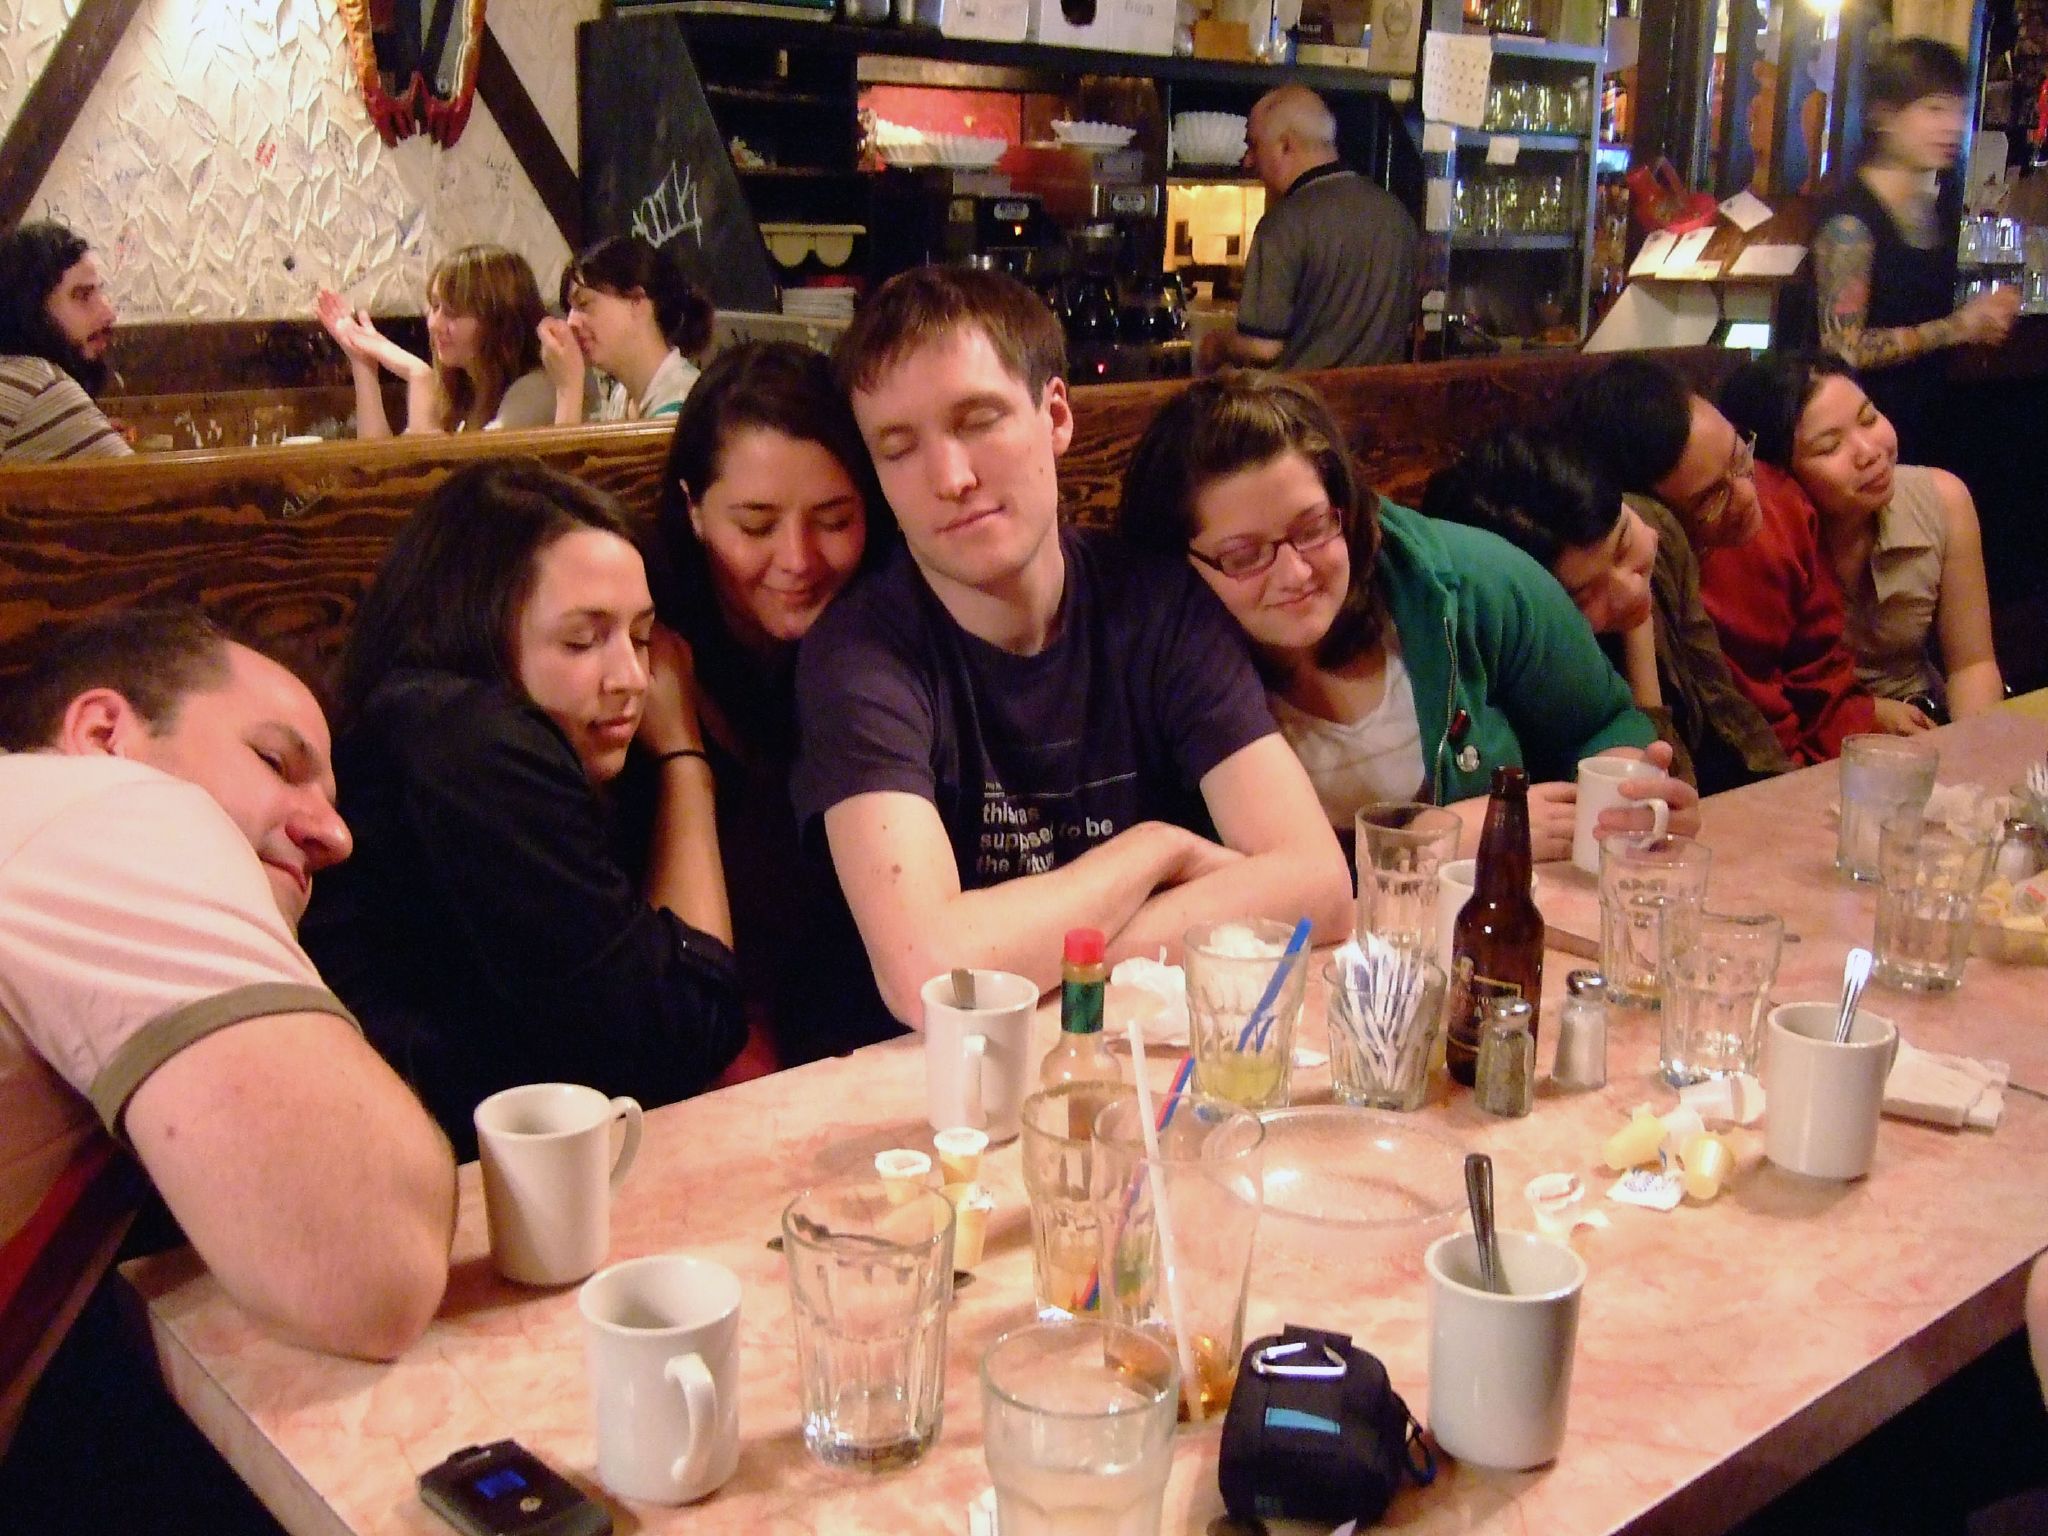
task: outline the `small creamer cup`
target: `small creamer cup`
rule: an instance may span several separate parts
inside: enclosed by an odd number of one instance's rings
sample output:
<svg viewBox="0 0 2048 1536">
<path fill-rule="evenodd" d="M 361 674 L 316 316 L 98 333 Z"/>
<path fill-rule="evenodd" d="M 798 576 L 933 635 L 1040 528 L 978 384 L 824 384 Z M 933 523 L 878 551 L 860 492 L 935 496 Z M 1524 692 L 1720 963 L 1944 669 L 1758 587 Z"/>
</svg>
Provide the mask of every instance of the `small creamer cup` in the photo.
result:
<svg viewBox="0 0 2048 1536">
<path fill-rule="evenodd" d="M 1481 1285 L 1474 1234 L 1460 1231 L 1435 1240 L 1423 1257 L 1431 1301 L 1428 1428 L 1442 1449 L 1459 1461 L 1495 1469 L 1522 1470 L 1555 1460 L 1564 1440 L 1581 1296 L 1588 1271 L 1584 1261 L 1566 1243 L 1534 1233 L 1503 1230 L 1497 1233 L 1510 1294 L 1489 1293 Z"/>
<path fill-rule="evenodd" d="M 539 1286 L 565 1285 L 585 1279 L 603 1263 L 609 1248 L 611 1202 L 637 1154 L 642 1124 L 642 1107 L 629 1097 L 608 1098 L 593 1088 L 569 1084 L 533 1084 L 504 1090 L 485 1099 L 474 1111 L 490 1247 L 494 1266 L 509 1280 Z M 613 1125 L 623 1126 L 616 1153 L 613 1149 Z"/>
<path fill-rule="evenodd" d="M 1669 804 L 1661 798 L 1630 799 L 1621 794 L 1621 786 L 1632 779 L 1654 779 L 1662 776 L 1662 771 L 1646 760 L 1609 756 L 1597 756 L 1580 761 L 1577 774 L 1572 863 L 1595 878 L 1601 873 L 1597 823 L 1602 812 L 1615 807 L 1648 808 L 1653 816 L 1650 837 L 1662 837 L 1668 829 Z"/>
<path fill-rule="evenodd" d="M 1886 1080 L 1897 1051 L 1898 1033 L 1891 1021 L 1859 1007 L 1848 1042 L 1837 1045 L 1833 1039 L 1839 1005 L 1829 1001 L 1786 1004 L 1772 1009 L 1767 1020 L 1763 1070 L 1765 1153 L 1772 1165 L 1814 1178 L 1852 1180 L 1866 1176 L 1873 1166 Z"/>
<path fill-rule="evenodd" d="M 595 1415 L 598 1473 L 605 1486 L 620 1497 L 667 1505 L 690 1502 L 713 1492 L 732 1476 L 738 1464 L 739 1334 L 741 1283 L 725 1266 L 687 1255 L 665 1254 L 626 1261 L 595 1274 L 578 1293 Z"/>
<path fill-rule="evenodd" d="M 1008 1142 L 1019 1135 L 1019 1113 L 1023 1099 L 1033 1086 L 1035 1061 L 1030 1048 L 1032 1019 L 1040 996 L 1037 986 L 1027 978 L 1003 971 L 972 970 L 974 1007 L 957 1006 L 950 971 L 930 978 L 921 989 L 929 1123 L 934 1132 L 961 1126 L 984 1131 L 992 1142 Z"/>
</svg>

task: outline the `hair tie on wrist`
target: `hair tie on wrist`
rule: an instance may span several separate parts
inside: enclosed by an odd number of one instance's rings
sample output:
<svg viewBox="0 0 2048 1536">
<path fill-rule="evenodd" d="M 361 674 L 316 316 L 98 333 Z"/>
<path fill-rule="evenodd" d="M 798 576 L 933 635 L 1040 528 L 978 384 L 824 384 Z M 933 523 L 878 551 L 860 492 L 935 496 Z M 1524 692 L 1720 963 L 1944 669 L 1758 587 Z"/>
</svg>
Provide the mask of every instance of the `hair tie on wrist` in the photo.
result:
<svg viewBox="0 0 2048 1536">
<path fill-rule="evenodd" d="M 700 749 L 685 748 L 659 753 L 654 756 L 654 760 L 657 765 L 683 758 L 694 758 L 705 762 L 708 767 L 710 762 L 707 752 Z"/>
</svg>

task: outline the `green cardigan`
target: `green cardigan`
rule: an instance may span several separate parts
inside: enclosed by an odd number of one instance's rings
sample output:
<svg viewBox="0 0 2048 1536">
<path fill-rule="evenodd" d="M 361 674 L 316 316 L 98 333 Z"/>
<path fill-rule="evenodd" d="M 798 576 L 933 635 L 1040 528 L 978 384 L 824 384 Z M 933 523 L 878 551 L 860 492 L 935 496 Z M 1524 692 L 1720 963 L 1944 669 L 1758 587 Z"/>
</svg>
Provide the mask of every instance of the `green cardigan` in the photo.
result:
<svg viewBox="0 0 2048 1536">
<path fill-rule="evenodd" d="M 1575 779 L 1577 761 L 1611 747 L 1646 747 L 1657 736 L 1562 586 L 1530 557 L 1490 532 L 1437 520 L 1381 500 L 1382 545 L 1375 574 L 1412 681 L 1424 760 L 1435 802 L 1446 804 L 1488 792 L 1492 768 L 1506 763 L 1525 766 L 1533 782 Z"/>
</svg>

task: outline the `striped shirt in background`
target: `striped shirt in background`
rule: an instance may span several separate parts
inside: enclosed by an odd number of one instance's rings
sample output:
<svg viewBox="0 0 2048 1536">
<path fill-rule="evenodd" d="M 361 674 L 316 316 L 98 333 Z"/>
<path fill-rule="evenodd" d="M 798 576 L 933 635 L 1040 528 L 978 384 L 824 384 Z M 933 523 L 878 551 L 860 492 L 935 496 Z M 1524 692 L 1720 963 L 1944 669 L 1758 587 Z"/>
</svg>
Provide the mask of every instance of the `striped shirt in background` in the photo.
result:
<svg viewBox="0 0 2048 1536">
<path fill-rule="evenodd" d="M 54 461 L 74 458 L 126 456 L 133 450 L 71 375 L 39 356 L 0 355 L 0 461 Z"/>
</svg>

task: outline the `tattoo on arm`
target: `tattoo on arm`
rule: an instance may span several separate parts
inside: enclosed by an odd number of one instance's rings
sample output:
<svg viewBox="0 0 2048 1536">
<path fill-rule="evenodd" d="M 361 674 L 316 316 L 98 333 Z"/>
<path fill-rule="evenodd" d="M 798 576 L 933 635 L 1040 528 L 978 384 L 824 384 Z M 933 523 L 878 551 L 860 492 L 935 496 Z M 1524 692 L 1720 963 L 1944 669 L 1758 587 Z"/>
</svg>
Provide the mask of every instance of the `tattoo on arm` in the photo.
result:
<svg viewBox="0 0 2048 1536">
<path fill-rule="evenodd" d="M 1853 215 L 1841 214 L 1829 220 L 1816 239 L 1814 249 L 1821 346 L 1855 368 L 1883 368 L 1956 343 L 1961 336 L 1950 316 L 1907 327 L 1868 328 L 1874 241 L 1869 229 Z"/>
</svg>

